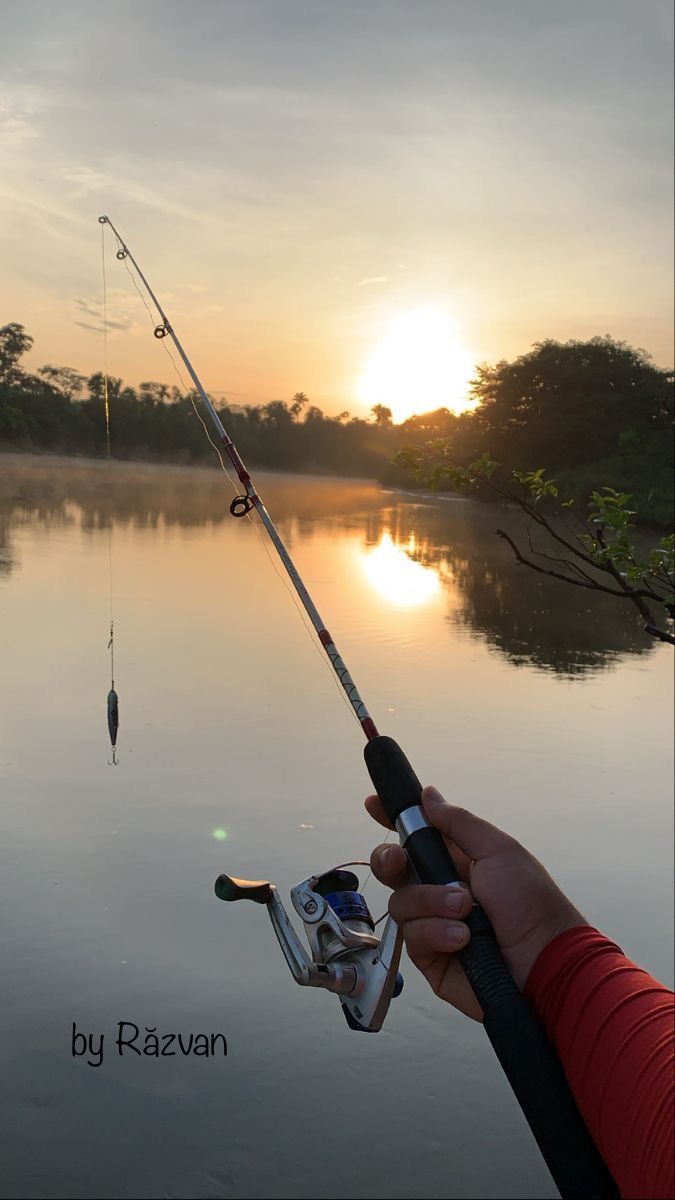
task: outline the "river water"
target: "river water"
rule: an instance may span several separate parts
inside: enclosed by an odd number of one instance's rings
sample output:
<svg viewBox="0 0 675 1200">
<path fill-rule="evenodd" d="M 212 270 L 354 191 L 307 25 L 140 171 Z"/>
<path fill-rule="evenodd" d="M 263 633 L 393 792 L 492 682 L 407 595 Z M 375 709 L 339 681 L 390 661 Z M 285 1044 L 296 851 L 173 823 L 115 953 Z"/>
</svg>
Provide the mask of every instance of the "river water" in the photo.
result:
<svg viewBox="0 0 675 1200">
<path fill-rule="evenodd" d="M 253 523 L 229 517 L 230 487 L 217 471 L 0 456 L 0 788 L 0 955 L 2 962 L 2 1194 L 20 1197 L 550 1197 L 554 1190 L 481 1029 L 436 1000 L 404 958 L 406 985 L 379 1036 L 350 1033 L 334 997 L 293 984 L 262 907 L 218 903 L 212 885 L 220 871 L 275 881 L 284 897 L 296 882 L 339 861 L 367 857 L 380 835 L 361 807 L 368 789 L 360 732 Z M 579 592 L 519 568 L 493 530 L 517 517 L 463 500 L 423 500 L 356 482 L 260 473 L 258 485 L 381 731 L 397 737 L 423 780 L 508 829 L 536 853 L 591 920 L 657 976 L 671 982 L 672 651 L 644 636 L 634 615 L 609 598 Z M 224 1033 L 228 1057 L 119 1057 L 114 1042 L 120 1020 L 163 1033 Z M 109 682 L 109 528 L 112 532 L 116 686 L 120 697 L 119 766 L 110 768 L 105 706 Z M 100 1067 L 71 1054 L 73 1023 L 79 1032 L 105 1036 Z M 371 879 L 365 893 L 376 916 L 387 906 L 384 891 Z"/>
</svg>

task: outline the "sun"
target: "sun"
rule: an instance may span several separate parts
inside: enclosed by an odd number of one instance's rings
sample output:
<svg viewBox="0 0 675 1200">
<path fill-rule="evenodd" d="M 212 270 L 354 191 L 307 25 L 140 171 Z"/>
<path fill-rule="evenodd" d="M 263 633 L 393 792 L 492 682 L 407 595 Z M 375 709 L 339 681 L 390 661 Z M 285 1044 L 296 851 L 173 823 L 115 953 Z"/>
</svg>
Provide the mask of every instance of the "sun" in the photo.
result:
<svg viewBox="0 0 675 1200">
<path fill-rule="evenodd" d="M 373 351 L 358 385 L 358 397 L 369 409 L 378 404 L 390 408 L 395 422 L 400 423 L 413 414 L 446 407 L 458 413 L 475 406 L 469 398 L 469 383 L 474 372 L 474 360 L 468 351 L 458 343 L 449 316 L 438 308 L 427 307 L 403 314 L 393 320 L 388 331 Z"/>
</svg>

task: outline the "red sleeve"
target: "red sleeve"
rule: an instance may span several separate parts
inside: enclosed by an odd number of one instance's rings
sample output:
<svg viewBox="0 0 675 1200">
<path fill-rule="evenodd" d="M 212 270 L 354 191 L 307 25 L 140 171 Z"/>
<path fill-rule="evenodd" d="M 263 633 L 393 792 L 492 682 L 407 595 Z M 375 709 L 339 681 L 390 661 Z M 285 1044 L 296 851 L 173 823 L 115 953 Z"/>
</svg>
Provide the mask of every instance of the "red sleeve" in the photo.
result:
<svg viewBox="0 0 675 1200">
<path fill-rule="evenodd" d="M 674 1086 L 675 1059 L 673 993 L 625 957 L 619 948 L 595 929 L 585 926 L 570 929 L 553 940 L 539 957 L 528 978 L 524 992 L 537 1013 L 557 1051 L 572 1090 L 592 1136 L 615 1179 L 624 1200 L 671 1200 L 675 1195 Z"/>
</svg>

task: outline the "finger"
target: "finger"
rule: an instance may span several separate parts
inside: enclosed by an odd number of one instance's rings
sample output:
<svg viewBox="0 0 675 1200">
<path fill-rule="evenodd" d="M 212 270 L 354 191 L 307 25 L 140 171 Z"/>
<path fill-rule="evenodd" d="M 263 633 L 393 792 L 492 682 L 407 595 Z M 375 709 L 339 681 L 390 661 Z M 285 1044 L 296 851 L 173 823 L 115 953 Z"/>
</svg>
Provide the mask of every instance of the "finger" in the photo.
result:
<svg viewBox="0 0 675 1200">
<path fill-rule="evenodd" d="M 458 959 L 451 954 L 450 956 L 439 956 L 439 963 L 427 973 L 427 977 L 437 995 L 443 1000 L 451 1004 L 462 1013 L 479 1022 L 483 1020 L 483 1012 L 476 999 L 475 994 Z"/>
<path fill-rule="evenodd" d="M 410 957 L 415 964 L 422 969 L 428 964 L 429 956 L 435 954 L 448 954 L 453 953 L 465 946 L 470 939 L 470 932 L 466 924 L 460 921 L 428 917 L 405 922 L 402 928 L 403 937 Z"/>
<path fill-rule="evenodd" d="M 456 868 L 461 878 L 468 883 L 470 876 L 471 859 L 455 844 L 451 840 L 446 838 L 446 842 Z M 392 831 L 394 827 L 387 816 L 378 795 L 371 795 L 365 798 L 365 807 L 371 817 L 385 828 Z"/>
<path fill-rule="evenodd" d="M 370 864 L 373 873 L 378 880 L 390 888 L 403 887 L 407 881 L 409 870 L 409 861 L 406 854 L 398 845 L 380 845 L 374 849 L 371 855 Z"/>
<path fill-rule="evenodd" d="M 366 809 L 371 817 L 377 822 L 388 829 L 393 830 L 394 826 L 387 816 L 378 795 L 371 795 L 366 797 L 365 804 Z"/>
<path fill-rule="evenodd" d="M 434 787 L 426 787 L 422 793 L 422 801 L 425 813 L 432 824 L 436 826 L 446 838 L 451 840 L 471 859 L 475 861 L 503 852 L 513 847 L 515 840 L 494 826 L 465 809 L 449 804 Z"/>
<path fill-rule="evenodd" d="M 483 1021 L 483 1010 L 476 999 L 476 994 L 467 978 L 460 961 L 451 953 L 446 960 L 446 965 L 436 986 L 430 981 L 432 987 L 441 998 L 475 1021 Z"/>
<path fill-rule="evenodd" d="M 390 898 L 389 913 L 400 926 L 408 921 L 426 917 L 445 918 L 463 918 L 472 910 L 473 899 L 468 889 L 458 883 L 445 886 L 412 884 L 402 888 Z"/>
</svg>

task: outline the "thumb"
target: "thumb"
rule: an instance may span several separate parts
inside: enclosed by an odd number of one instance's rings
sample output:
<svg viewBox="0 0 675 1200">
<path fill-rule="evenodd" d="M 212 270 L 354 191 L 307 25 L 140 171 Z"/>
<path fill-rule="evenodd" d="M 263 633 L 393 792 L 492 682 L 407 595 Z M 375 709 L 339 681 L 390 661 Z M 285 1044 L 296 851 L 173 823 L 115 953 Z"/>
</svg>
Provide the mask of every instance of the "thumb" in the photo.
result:
<svg viewBox="0 0 675 1200">
<path fill-rule="evenodd" d="M 514 839 L 486 821 L 463 808 L 452 805 L 433 787 L 425 787 L 422 793 L 422 802 L 425 813 L 430 822 L 472 860 L 475 861 L 501 853 L 513 847 Z"/>
</svg>

